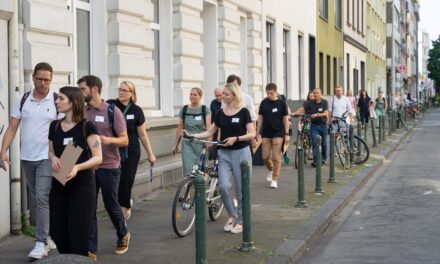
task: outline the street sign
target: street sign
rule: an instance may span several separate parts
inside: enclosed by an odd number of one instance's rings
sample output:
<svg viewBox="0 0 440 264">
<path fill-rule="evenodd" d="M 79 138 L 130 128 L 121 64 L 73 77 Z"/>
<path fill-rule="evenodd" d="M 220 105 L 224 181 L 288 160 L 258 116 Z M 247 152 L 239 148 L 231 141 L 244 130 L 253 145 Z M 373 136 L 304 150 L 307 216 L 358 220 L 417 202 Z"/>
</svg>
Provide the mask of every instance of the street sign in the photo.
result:
<svg viewBox="0 0 440 264">
<path fill-rule="evenodd" d="M 406 65 L 404 64 L 399 64 L 399 71 L 400 73 L 404 73 L 406 70 Z"/>
</svg>

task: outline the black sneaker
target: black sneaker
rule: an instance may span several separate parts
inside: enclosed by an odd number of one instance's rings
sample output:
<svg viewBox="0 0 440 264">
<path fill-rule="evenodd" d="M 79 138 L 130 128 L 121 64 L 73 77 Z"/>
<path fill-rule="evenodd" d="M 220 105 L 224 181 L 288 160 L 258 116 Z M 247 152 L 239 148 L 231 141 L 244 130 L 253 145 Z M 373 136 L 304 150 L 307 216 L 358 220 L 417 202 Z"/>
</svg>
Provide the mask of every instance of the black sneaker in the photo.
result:
<svg viewBox="0 0 440 264">
<path fill-rule="evenodd" d="M 316 168 L 316 165 L 314 161 L 313 163 L 312 161 L 311 166 Z"/>
<path fill-rule="evenodd" d="M 324 159 L 324 161 L 322 161 L 322 165 L 327 165 L 327 163 Z"/>
</svg>

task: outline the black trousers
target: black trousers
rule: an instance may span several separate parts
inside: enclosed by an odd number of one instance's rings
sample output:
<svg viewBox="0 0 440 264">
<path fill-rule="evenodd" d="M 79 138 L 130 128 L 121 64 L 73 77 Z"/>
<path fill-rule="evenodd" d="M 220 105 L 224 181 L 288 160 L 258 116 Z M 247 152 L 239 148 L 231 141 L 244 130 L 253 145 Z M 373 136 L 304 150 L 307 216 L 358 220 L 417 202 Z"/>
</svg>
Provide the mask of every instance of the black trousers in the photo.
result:
<svg viewBox="0 0 440 264">
<path fill-rule="evenodd" d="M 120 206 L 127 208 L 131 208 L 130 202 L 132 191 L 133 186 L 138 165 L 140 158 L 140 152 L 128 152 L 128 159 L 124 161 L 121 161 L 121 174 L 118 193 L 118 199 Z"/>
<path fill-rule="evenodd" d="M 50 234 L 55 243 L 60 254 L 75 254 L 87 256 L 88 252 L 88 241 L 93 217 L 95 210 L 96 192 L 95 181 L 89 181 L 85 184 L 78 179 L 74 178 L 64 186 L 60 184 L 57 180 L 53 179 L 51 192 L 49 196 L 50 218 Z M 77 175 L 77 177 L 93 177 L 93 175 Z"/>
<path fill-rule="evenodd" d="M 362 124 L 364 124 L 368 123 L 369 117 L 369 113 L 360 112 L 360 120 Z"/>
</svg>

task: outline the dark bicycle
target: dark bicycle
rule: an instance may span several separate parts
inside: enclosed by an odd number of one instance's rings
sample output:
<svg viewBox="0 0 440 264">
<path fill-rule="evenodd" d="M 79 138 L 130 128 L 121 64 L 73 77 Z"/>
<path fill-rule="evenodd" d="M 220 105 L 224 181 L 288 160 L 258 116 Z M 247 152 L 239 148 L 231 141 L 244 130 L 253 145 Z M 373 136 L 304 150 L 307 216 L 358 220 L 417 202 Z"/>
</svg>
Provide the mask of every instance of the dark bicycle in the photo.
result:
<svg viewBox="0 0 440 264">
<path fill-rule="evenodd" d="M 346 169 L 350 168 L 352 162 L 357 165 L 365 163 L 369 157 L 369 149 L 365 141 L 358 137 L 359 136 L 354 135 L 353 146 L 350 146 L 348 131 L 348 125 L 346 119 L 347 112 L 340 117 L 332 117 L 332 129 L 335 133 L 335 147 L 340 161 L 344 168 Z"/>
<path fill-rule="evenodd" d="M 307 163 L 307 159 L 311 159 L 311 146 L 312 146 L 311 142 L 310 129 L 311 119 L 310 115 L 294 115 L 294 117 L 300 117 L 302 118 L 298 121 L 297 130 L 297 136 L 295 154 L 295 167 L 297 170 L 299 164 L 298 159 L 298 151 L 300 148 L 304 149 L 304 153 L 305 157 L 304 161 L 306 165 Z"/>
<path fill-rule="evenodd" d="M 184 137 L 183 140 L 187 140 L 196 144 L 212 144 L 212 158 L 210 161 L 207 157 L 206 149 L 202 148 L 199 158 L 198 164 L 194 165 L 190 176 L 185 177 L 178 187 L 174 198 L 172 210 L 172 223 L 174 231 L 179 237 L 183 237 L 189 234 L 191 231 L 195 222 L 195 180 L 196 176 L 200 175 L 204 176 L 208 186 L 206 193 L 206 202 L 208 207 L 209 215 L 212 221 L 218 220 L 224 207 L 218 184 L 218 167 L 217 150 L 218 146 L 222 146 L 224 142 L 219 142 L 196 139 L 192 137 Z"/>
</svg>

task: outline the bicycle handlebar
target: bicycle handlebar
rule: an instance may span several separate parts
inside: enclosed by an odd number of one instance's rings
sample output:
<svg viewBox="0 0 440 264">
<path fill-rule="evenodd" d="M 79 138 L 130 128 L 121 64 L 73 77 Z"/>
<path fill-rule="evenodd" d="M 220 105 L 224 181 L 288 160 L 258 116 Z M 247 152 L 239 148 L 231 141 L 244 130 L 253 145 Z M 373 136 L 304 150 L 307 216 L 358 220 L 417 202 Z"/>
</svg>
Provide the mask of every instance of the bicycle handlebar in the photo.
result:
<svg viewBox="0 0 440 264">
<path fill-rule="evenodd" d="M 182 140 L 189 141 L 189 142 L 204 143 L 211 144 L 217 146 L 224 146 L 225 142 L 226 141 L 219 141 L 221 142 L 216 141 L 212 141 L 200 139 L 198 139 L 193 136 L 184 135 L 182 138 Z"/>
</svg>

